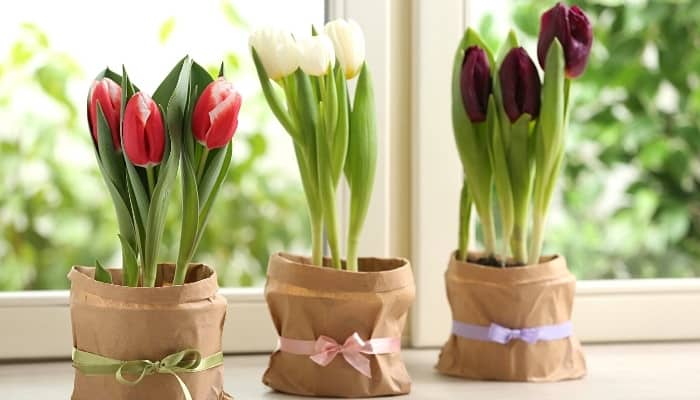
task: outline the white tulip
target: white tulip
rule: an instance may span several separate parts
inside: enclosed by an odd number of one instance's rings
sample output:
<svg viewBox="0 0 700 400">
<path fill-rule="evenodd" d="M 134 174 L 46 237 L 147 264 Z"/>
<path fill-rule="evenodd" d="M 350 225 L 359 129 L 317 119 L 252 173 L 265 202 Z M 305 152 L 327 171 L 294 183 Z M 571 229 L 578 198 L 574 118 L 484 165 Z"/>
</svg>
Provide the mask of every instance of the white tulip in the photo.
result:
<svg viewBox="0 0 700 400">
<path fill-rule="evenodd" d="M 325 35 L 318 35 L 305 38 L 298 42 L 299 52 L 300 56 L 299 63 L 302 70 L 309 75 L 316 76 L 320 76 L 325 75 L 328 71 L 335 63 L 335 55 L 332 41 Z"/>
<path fill-rule="evenodd" d="M 250 36 L 249 41 L 249 45 L 254 48 L 269 78 L 277 80 L 293 73 L 299 66 L 299 53 L 298 46 L 291 33 L 280 29 L 272 28 L 265 28 L 254 31 Z"/>
<path fill-rule="evenodd" d="M 346 79 L 351 79 L 357 75 L 365 59 L 365 40 L 363 32 L 359 25 L 355 21 L 351 20 L 336 19 L 327 23 L 324 29 L 326 34 L 332 40 L 338 61 L 344 70 Z"/>
</svg>

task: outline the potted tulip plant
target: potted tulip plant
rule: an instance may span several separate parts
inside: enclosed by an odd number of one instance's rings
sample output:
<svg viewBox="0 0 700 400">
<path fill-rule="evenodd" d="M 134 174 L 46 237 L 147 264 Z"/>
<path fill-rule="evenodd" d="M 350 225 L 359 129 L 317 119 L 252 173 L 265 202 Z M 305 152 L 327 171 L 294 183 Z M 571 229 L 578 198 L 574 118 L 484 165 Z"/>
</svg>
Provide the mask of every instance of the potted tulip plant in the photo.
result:
<svg viewBox="0 0 700 400">
<path fill-rule="evenodd" d="M 376 162 L 376 126 L 372 84 L 368 67 L 364 59 L 364 38 L 360 27 L 353 21 L 337 20 L 328 23 L 321 34 L 312 29 L 312 36 L 296 41 L 290 33 L 275 29 L 265 29 L 254 32 L 250 39 L 251 49 L 261 84 L 269 106 L 292 139 L 311 222 L 312 254 L 306 257 L 284 253 L 273 254 L 270 259 L 265 295 L 279 338 L 279 348 L 272 354 L 262 382 L 280 392 L 314 396 L 359 397 L 402 394 L 410 391 L 410 379 L 400 356 L 401 337 L 408 310 L 414 298 L 414 284 L 408 260 L 398 258 L 358 258 L 358 240 L 366 216 L 373 185 Z M 346 261 L 341 256 L 335 193 L 344 175 L 349 186 L 350 198 Z M 354 99 L 350 96 L 346 81 L 357 78 Z M 323 258 L 324 228 L 331 257 Z"/>
<path fill-rule="evenodd" d="M 452 88 L 452 116 L 455 139 L 464 171 L 464 183 L 461 196 L 458 250 L 452 255 L 446 274 L 447 293 L 453 316 L 452 332 L 440 355 L 437 368 L 441 373 L 475 379 L 530 381 L 554 381 L 582 377 L 586 372 L 585 361 L 579 341 L 573 335 L 571 317 L 575 288 L 575 278 L 568 270 L 563 255 L 541 255 L 546 217 L 564 154 L 565 133 L 570 109 L 569 95 L 571 82 L 584 71 L 592 43 L 591 26 L 585 14 L 576 5 L 570 8 L 559 3 L 542 15 L 538 46 L 538 60 L 545 74 L 542 83 L 536 66 L 511 32 L 496 58 L 473 30 L 467 30 L 458 47 L 454 62 Z M 470 222 L 472 204 L 477 212 L 483 236 L 484 251 L 468 252 Z M 500 246 L 497 240 L 494 204 L 499 214 Z"/>
<path fill-rule="evenodd" d="M 94 267 L 74 266 L 68 276 L 71 282 L 70 308 L 73 331 L 73 365 L 76 370 L 72 400 L 113 399 L 156 399 L 217 400 L 231 398 L 223 391 L 223 356 L 221 352 L 221 335 L 226 312 L 226 300 L 219 294 L 215 270 L 206 265 L 191 263 L 214 201 L 231 161 L 231 139 L 236 129 L 241 100 L 239 93 L 221 76 L 215 80 L 198 64 L 186 56 L 173 69 L 150 97 L 132 84 L 125 70 L 120 75 L 108 69 L 98 75 L 88 94 L 88 121 L 100 170 L 115 207 L 121 244 L 122 268 L 104 268 L 98 260 Z M 171 189 L 177 178 L 177 169 L 181 169 L 183 194 L 180 245 L 176 264 L 160 263 L 159 251 Z"/>
</svg>

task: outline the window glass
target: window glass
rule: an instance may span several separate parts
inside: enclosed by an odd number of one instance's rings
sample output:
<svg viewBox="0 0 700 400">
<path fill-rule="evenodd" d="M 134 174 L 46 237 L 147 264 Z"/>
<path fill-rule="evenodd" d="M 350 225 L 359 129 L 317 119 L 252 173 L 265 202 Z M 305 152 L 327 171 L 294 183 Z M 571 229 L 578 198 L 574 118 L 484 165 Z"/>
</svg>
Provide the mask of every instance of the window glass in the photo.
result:
<svg viewBox="0 0 700 400">
<path fill-rule="evenodd" d="M 185 53 L 214 72 L 223 60 L 227 76 L 243 94 L 243 106 L 234 143 L 234 158 L 228 177 L 220 193 L 196 259 L 217 267 L 222 285 L 245 287 L 262 283 L 269 253 L 283 249 L 304 252 L 309 247 L 306 211 L 290 140 L 269 111 L 261 94 L 248 48 L 248 32 L 255 27 L 273 25 L 307 35 L 311 24 L 323 25 L 324 0 L 287 1 L 277 0 L 192 2 L 183 0 L 136 1 L 28 1 L 6 6 L 0 17 L 0 290 L 53 289 L 68 287 L 66 275 L 71 265 L 94 265 L 96 258 L 106 265 L 119 264 L 117 229 L 111 201 L 98 171 L 85 118 L 87 92 L 95 75 L 107 66 L 119 72 L 125 63 L 133 82 L 149 93 Z M 178 233 L 179 199 L 173 198 L 161 259 L 175 259 Z"/>
<path fill-rule="evenodd" d="M 700 18 L 700 2 L 589 0 L 576 0 L 577 4 L 588 14 L 594 26 L 594 45 L 586 73 L 572 85 L 574 105 L 567 137 L 567 157 L 546 234 L 545 250 L 565 255 L 577 276 L 584 279 L 620 278 L 683 277 L 700 276 L 700 174 L 700 54 L 697 50 L 700 37 L 697 22 Z M 496 48 L 514 20 L 521 41 L 531 56 L 535 55 L 539 16 L 552 3 L 534 0 L 512 1 L 501 0 L 486 2 L 470 1 L 469 24 L 477 27 L 490 45 Z"/>
</svg>

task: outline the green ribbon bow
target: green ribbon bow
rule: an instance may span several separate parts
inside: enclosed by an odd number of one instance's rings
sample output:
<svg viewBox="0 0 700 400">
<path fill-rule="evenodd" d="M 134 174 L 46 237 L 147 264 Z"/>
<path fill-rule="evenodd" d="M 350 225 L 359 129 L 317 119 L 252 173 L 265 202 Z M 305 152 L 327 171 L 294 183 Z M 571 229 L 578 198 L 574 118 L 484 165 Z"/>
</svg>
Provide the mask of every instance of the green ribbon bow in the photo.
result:
<svg viewBox="0 0 700 400">
<path fill-rule="evenodd" d="M 186 400 L 193 400 L 186 385 L 177 374 L 180 373 L 193 373 L 203 371 L 223 364 L 223 352 L 218 352 L 203 359 L 199 351 L 192 349 L 188 349 L 169 355 L 158 361 L 144 360 L 122 361 L 79 350 L 74 348 L 72 353 L 73 367 L 89 376 L 114 374 L 117 381 L 122 384 L 133 386 L 139 383 L 145 376 L 155 374 L 172 374 L 179 383 Z M 136 375 L 136 379 L 126 379 L 123 374 Z"/>
</svg>

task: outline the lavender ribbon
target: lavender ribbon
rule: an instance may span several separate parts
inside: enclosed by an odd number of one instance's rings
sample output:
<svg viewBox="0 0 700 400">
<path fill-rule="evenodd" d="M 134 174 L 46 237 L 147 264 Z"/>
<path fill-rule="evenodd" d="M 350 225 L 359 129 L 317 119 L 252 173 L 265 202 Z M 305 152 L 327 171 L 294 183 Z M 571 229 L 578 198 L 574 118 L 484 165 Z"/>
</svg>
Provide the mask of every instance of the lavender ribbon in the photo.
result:
<svg viewBox="0 0 700 400">
<path fill-rule="evenodd" d="M 506 344 L 512 340 L 521 340 L 529 344 L 533 344 L 539 341 L 549 341 L 563 339 L 572 335 L 573 329 L 571 321 L 553 325 L 545 325 L 531 328 L 515 329 L 508 328 L 492 322 L 489 326 L 477 325 L 453 321 L 452 333 L 463 338 L 475 340 L 496 342 L 497 343 Z"/>
</svg>

